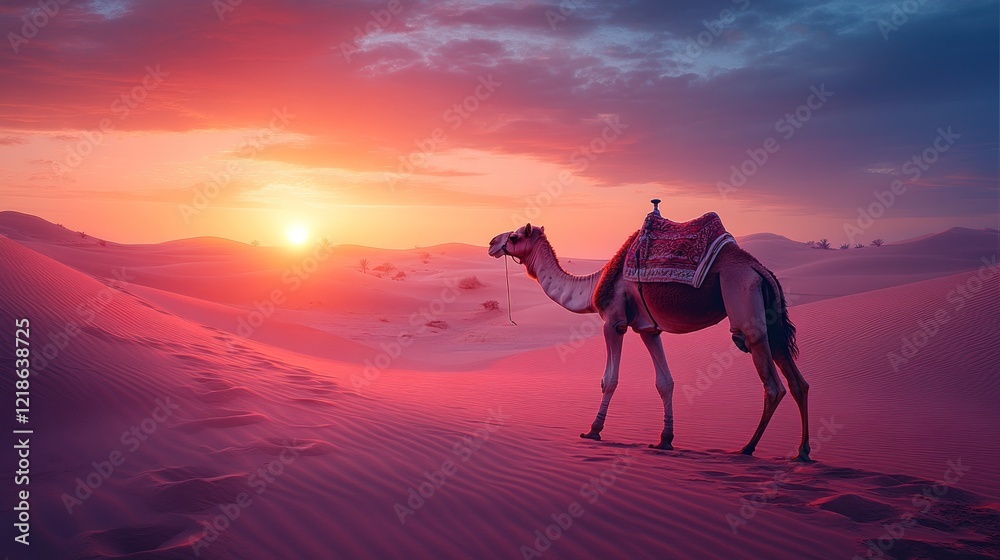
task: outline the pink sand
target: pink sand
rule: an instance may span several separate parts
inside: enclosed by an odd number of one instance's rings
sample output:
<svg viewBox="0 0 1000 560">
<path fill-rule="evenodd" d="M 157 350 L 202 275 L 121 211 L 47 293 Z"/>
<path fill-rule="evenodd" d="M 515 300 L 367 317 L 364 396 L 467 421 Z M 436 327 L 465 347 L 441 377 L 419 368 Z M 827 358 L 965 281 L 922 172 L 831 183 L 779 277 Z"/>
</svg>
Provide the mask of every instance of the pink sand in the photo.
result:
<svg viewBox="0 0 1000 560">
<path fill-rule="evenodd" d="M 209 238 L 140 246 L 95 243 L 35 217 L 0 212 L 0 327 L 4 363 L 12 363 L 13 321 L 29 317 L 35 370 L 31 378 L 31 554 L 8 545 L 12 558 L 541 558 L 866 558 L 881 536 L 887 556 L 902 558 L 999 558 L 1000 480 L 997 403 L 1000 398 L 1000 283 L 997 232 L 956 229 L 903 244 L 825 252 L 767 233 L 738 240 L 777 273 L 795 305 L 789 313 L 799 329 L 800 367 L 811 384 L 814 465 L 790 464 L 800 426 L 791 398 L 780 406 L 754 458 L 731 454 L 749 438 L 761 408 L 761 387 L 748 357 L 734 352 L 726 322 L 703 331 L 663 338 L 676 384 L 676 451 L 652 451 L 662 412 L 649 359 L 635 335 L 627 336 L 621 378 L 602 443 L 578 439 L 598 406 L 605 350 L 594 317 L 572 315 L 551 302 L 518 266 L 510 270 L 516 328 L 502 311 L 485 311 L 480 304 L 493 298 L 505 309 L 503 267 L 480 247 L 453 245 L 403 251 L 338 246 L 294 287 L 286 274 L 305 264 L 309 255 Z M 402 282 L 360 273 L 355 265 L 362 257 L 406 271 Z M 101 484 L 67 511 L 66 500 L 89 475 Z M 262 316 L 275 289 L 283 296 L 260 326 L 238 332 L 257 313 Z M 602 263 L 563 258 L 568 271 L 591 272 Z M 460 290 L 455 281 L 475 274 L 486 287 Z M 13 402 L 13 382 L 3 382 L 4 402 Z M 435 484 L 434 494 L 419 500 L 412 495 Z M 16 504 L 9 482 L 1 499 Z M 4 477 L 12 480 L 12 461 L 4 460 Z M 111 458 L 123 460 L 103 477 Z M 145 440 L 128 433 L 136 425 Z"/>
</svg>

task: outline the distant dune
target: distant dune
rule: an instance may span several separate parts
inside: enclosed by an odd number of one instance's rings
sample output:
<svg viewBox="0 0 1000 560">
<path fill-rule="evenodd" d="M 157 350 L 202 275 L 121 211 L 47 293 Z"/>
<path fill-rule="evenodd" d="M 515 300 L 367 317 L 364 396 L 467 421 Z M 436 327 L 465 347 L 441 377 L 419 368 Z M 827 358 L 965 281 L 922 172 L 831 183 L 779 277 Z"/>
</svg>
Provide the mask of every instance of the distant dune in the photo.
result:
<svg viewBox="0 0 1000 560">
<path fill-rule="evenodd" d="M 996 403 L 1000 400 L 1000 276 L 997 232 L 960 229 L 880 248 L 823 251 L 770 233 L 746 236 L 739 243 L 775 270 L 793 299 L 803 373 L 811 384 L 811 422 L 815 465 L 788 462 L 797 441 L 798 417 L 790 397 L 782 402 L 754 458 L 731 454 L 748 438 L 760 413 L 760 383 L 747 356 L 734 350 L 726 324 L 663 340 L 676 384 L 676 451 L 651 451 L 663 417 L 650 362 L 637 336 L 627 335 L 621 377 L 602 443 L 578 439 L 598 407 L 605 348 L 595 316 L 577 316 L 558 307 L 515 265 L 510 276 L 515 327 L 507 321 L 503 265 L 478 248 L 457 243 L 395 252 L 356 246 L 334 246 L 326 257 L 205 237 L 152 245 L 100 244 L 33 216 L 4 211 L 0 215 L 0 325 L 31 319 L 32 549 L 41 558 L 97 559 L 236 558 L 524 558 L 534 552 L 543 558 L 867 558 L 872 546 L 895 558 L 998 558 L 1000 505 Z M 596 269 L 600 262 L 563 258 L 575 273 Z M 10 336 L 4 333 L 3 361 L 13 364 Z M 392 267 L 361 272 L 360 258 Z M 5 382 L 2 395 L 13 403 L 13 385 Z M 499 301 L 500 311 L 485 310 L 486 300 Z"/>
</svg>

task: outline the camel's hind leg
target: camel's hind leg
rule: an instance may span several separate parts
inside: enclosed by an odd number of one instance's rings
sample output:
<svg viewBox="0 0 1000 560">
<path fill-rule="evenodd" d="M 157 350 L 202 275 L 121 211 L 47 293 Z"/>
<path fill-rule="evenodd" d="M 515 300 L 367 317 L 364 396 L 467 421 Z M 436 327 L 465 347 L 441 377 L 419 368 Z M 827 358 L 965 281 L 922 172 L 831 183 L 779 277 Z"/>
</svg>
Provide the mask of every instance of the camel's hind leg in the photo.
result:
<svg viewBox="0 0 1000 560">
<path fill-rule="evenodd" d="M 790 391 L 799 408 L 802 426 L 802 432 L 798 455 L 792 460 L 811 462 L 809 439 L 808 412 L 808 396 L 809 386 L 791 357 L 781 356 L 776 356 L 775 360 L 782 373 L 788 382 Z"/>
<path fill-rule="evenodd" d="M 618 384 L 620 362 L 621 358 L 624 333 L 624 328 L 620 333 L 613 321 L 607 321 L 603 329 L 607 350 L 607 358 L 606 367 L 601 386 L 603 395 L 599 410 L 589 432 L 580 434 L 581 438 L 601 440 L 600 432 L 604 429 L 607 412 L 611 399 Z"/>
<path fill-rule="evenodd" d="M 756 369 L 764 387 L 764 399 L 762 415 L 754 434 L 740 452 L 744 454 L 752 455 L 779 403 L 784 396 L 786 391 L 780 380 L 773 360 L 768 341 L 764 303 L 761 288 L 762 278 L 754 271 L 748 267 L 729 273 L 722 273 L 720 279 L 726 310 L 729 317 L 732 333 L 741 335 L 749 349 Z"/>
</svg>

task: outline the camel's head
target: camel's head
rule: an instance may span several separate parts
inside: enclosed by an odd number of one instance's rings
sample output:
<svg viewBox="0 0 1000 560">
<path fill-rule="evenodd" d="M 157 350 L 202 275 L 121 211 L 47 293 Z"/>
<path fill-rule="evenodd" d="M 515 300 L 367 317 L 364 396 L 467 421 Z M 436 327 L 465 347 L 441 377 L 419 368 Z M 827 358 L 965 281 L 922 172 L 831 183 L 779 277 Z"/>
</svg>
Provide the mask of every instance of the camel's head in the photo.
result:
<svg viewBox="0 0 1000 560">
<path fill-rule="evenodd" d="M 499 259 L 505 255 L 510 255 L 519 259 L 523 259 L 533 251 L 536 245 L 544 236 L 544 227 L 534 227 L 529 223 L 515 231 L 503 233 L 496 236 L 491 240 L 489 248 L 489 255 Z"/>
</svg>

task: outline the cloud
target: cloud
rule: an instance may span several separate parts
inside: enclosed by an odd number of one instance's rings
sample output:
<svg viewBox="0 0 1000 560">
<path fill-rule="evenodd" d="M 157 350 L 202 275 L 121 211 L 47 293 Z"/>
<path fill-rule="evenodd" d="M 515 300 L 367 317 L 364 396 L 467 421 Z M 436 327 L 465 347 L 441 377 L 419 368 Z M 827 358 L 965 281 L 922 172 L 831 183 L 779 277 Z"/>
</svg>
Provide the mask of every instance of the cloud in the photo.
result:
<svg viewBox="0 0 1000 560">
<path fill-rule="evenodd" d="M 571 168 L 573 155 L 603 133 L 599 115 L 615 114 L 629 128 L 580 173 L 600 185 L 660 184 L 671 192 L 708 198 L 767 138 L 781 139 L 781 147 L 731 199 L 740 203 L 849 213 L 892 177 L 874 170 L 898 167 L 933 141 L 937 127 L 951 125 L 963 138 L 924 178 L 945 186 L 956 177 L 974 177 L 981 185 L 995 179 L 998 111 L 996 3 L 983 1 L 922 6 L 885 39 L 878 22 L 892 18 L 894 2 L 737 0 L 710 5 L 696 1 L 574 2 L 570 11 L 563 2 L 403 2 L 401 12 L 385 17 L 386 2 L 244 2 L 220 16 L 203 0 L 102 1 L 69 5 L 15 55 L 9 48 L 0 53 L 0 127 L 31 131 L 88 131 L 107 117 L 122 131 L 186 131 L 260 128 L 275 107 L 286 107 L 298 116 L 289 128 L 309 141 L 268 146 L 256 157 L 303 166 L 370 172 L 387 171 L 440 128 L 447 134 L 438 152 L 462 149 L 535 158 Z M 945 215 L 970 215 L 985 192 L 966 180 L 939 191 L 914 192 L 904 203 Z M 812 87 L 823 85 L 836 93 L 786 140 L 775 124 L 807 103 Z M 122 118 L 113 106 L 141 85 L 148 65 L 170 73 Z M 483 75 L 503 84 L 455 127 L 446 115 L 474 95 Z M 35 2 L 22 1 L 0 8 L 0 29 L 16 29 Z M 553 30 L 548 11 L 563 17 Z M 348 61 L 342 46 L 353 49 Z"/>
</svg>

